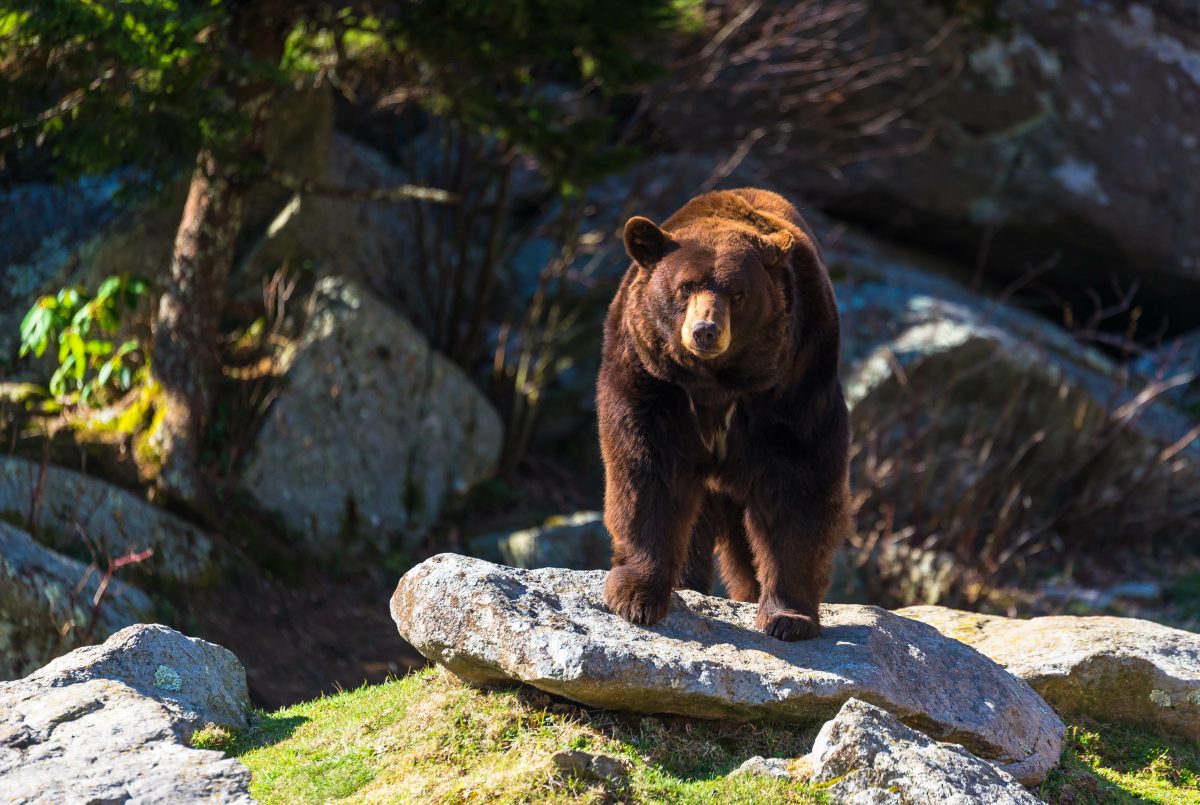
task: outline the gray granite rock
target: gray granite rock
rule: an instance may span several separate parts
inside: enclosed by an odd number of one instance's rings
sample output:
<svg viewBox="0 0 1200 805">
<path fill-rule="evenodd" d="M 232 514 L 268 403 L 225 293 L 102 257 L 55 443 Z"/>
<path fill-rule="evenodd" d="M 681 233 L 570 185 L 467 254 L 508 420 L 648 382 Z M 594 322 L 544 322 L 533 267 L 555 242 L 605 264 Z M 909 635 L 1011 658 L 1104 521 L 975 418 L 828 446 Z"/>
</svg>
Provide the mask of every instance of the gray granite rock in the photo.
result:
<svg viewBox="0 0 1200 805">
<path fill-rule="evenodd" d="M 1049 616 L 1023 620 L 983 615 L 930 605 L 897 610 L 897 614 L 930 624 L 944 634 L 968 644 L 1028 682 L 1060 713 L 1088 716 L 1101 721 L 1125 723 L 1177 734 L 1193 739 L 1200 739 L 1200 635 L 1140 619 L 1103 616 Z"/>
<path fill-rule="evenodd" d="M 276 513 L 310 554 L 325 557 L 370 546 L 378 550 L 413 549 L 436 519 L 444 500 L 492 474 L 501 448 L 503 430 L 498 414 L 461 369 L 434 351 L 409 321 L 359 284 L 338 276 L 320 280 L 308 304 L 306 328 L 285 377 L 286 386 L 268 413 L 240 482 L 262 509 Z"/>
<path fill-rule="evenodd" d="M 154 603 L 140 590 L 115 578 L 110 580 L 98 602 L 96 598 L 103 576 L 102 572 L 46 548 L 24 531 L 0 520 L 0 680 L 23 676 L 57 656 L 78 646 L 105 638 L 124 627 L 153 618 Z"/>
<path fill-rule="evenodd" d="M 124 490 L 96 478 L 53 465 L 45 465 L 12 456 L 0 456 L 0 514 L 25 520 L 32 509 L 35 532 L 41 541 L 66 554 L 87 555 L 93 547 L 103 561 L 150 548 L 154 554 L 143 563 L 144 568 L 162 580 L 187 584 L 203 584 L 211 578 L 215 561 L 212 540 L 196 527 Z"/>
<path fill-rule="evenodd" d="M 826 784 L 825 794 L 834 805 L 988 805 L 1036 805 L 1041 801 L 1020 785 L 1010 774 L 954 744 L 940 743 L 908 727 L 885 710 L 852 697 L 842 707 L 837 716 L 822 727 L 810 753 L 795 764 L 797 775 L 819 784 Z"/>
<path fill-rule="evenodd" d="M 520 568 L 559 567 L 577 570 L 605 569 L 611 565 L 611 538 L 605 526 L 601 512 L 584 511 L 550 518 L 540 526 L 509 532 L 483 535 L 470 540 L 466 552 L 475 557 Z"/>
<path fill-rule="evenodd" d="M 233 729 L 246 729 L 250 704 L 244 668 L 233 653 L 222 647 L 197 638 L 188 637 L 170 628 L 154 624 L 138 624 L 119 631 L 102 644 L 79 648 L 55 660 L 21 680 L 7 684 L 13 689 L 32 691 L 72 686 L 88 680 L 103 679 L 115 680 L 141 695 L 157 701 L 170 712 L 175 723 L 195 729 L 209 723 Z"/>
<path fill-rule="evenodd" d="M 787 760 L 780 758 L 766 758 L 762 756 L 755 756 L 748 759 L 730 774 L 735 775 L 748 775 L 761 776 L 779 779 L 791 779 L 792 775 L 789 770 Z"/>
<path fill-rule="evenodd" d="M 0 685 L 0 801 L 44 805 L 96 805 L 100 803 L 253 803 L 248 791 L 251 775 L 245 765 L 218 752 L 188 748 L 186 741 L 191 732 L 169 708 L 115 679 L 95 678 L 59 687 L 47 687 L 22 681 Z"/>
<path fill-rule="evenodd" d="M 830 718 L 848 698 L 858 697 L 888 708 L 905 722 L 941 740 L 960 743 L 1027 782 L 1038 782 L 1058 760 L 1064 728 L 1062 722 L 1032 689 L 983 656 L 925 626 L 874 607 L 847 605 L 822 607 L 823 637 L 812 641 L 784 644 L 753 629 L 755 606 L 684 592 L 674 595 L 670 615 L 651 628 L 632 625 L 607 611 L 602 602 L 603 571 L 517 570 L 458 555 L 442 554 L 416 566 L 400 580 L 390 605 L 399 633 L 423 654 L 468 681 L 484 684 L 518 681 L 593 706 L 642 712 L 673 713 L 701 718 L 752 719 L 766 716 L 808 722 Z"/>
</svg>

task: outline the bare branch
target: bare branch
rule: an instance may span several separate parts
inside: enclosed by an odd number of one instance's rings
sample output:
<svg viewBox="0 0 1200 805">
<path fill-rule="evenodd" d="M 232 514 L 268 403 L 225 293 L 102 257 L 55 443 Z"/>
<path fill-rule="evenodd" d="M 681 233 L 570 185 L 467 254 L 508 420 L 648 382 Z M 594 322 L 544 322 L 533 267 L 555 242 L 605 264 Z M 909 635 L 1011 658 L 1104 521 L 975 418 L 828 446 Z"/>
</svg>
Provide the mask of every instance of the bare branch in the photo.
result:
<svg viewBox="0 0 1200 805">
<path fill-rule="evenodd" d="M 325 184 L 301 177 L 277 168 L 269 168 L 264 175 L 267 180 L 286 189 L 302 195 L 313 195 L 352 201 L 376 201 L 385 202 L 408 201 L 421 201 L 440 204 L 457 204 L 460 200 L 459 196 L 441 189 L 412 184 L 375 188 L 355 188 Z"/>
</svg>

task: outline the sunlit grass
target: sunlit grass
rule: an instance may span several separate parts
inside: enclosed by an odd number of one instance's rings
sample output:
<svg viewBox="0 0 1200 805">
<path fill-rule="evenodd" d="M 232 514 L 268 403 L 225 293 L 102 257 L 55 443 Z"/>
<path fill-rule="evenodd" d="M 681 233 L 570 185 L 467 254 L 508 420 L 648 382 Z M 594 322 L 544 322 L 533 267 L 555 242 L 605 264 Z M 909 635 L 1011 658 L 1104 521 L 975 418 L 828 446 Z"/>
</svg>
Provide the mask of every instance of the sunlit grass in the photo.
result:
<svg viewBox="0 0 1200 805">
<path fill-rule="evenodd" d="M 735 725 L 676 719 L 642 718 L 585 710 L 530 691 L 482 691 L 463 685 L 441 671 L 430 669 L 393 681 L 259 715 L 252 729 L 226 745 L 227 749 L 253 770 L 252 795 L 262 803 L 331 802 L 417 802 L 574 803 L 624 801 L 657 801 L 687 803 L 803 803 L 823 801 L 814 789 L 795 783 L 752 777 L 726 778 L 727 773 L 753 754 L 793 757 L 807 751 L 815 731 L 777 724 Z M 552 756 L 563 749 L 578 749 L 625 759 L 630 769 L 626 780 L 577 779 L 558 770 Z"/>
<path fill-rule="evenodd" d="M 1062 766 L 1051 775 L 1038 793 L 1050 803 L 1161 803 L 1165 805 L 1200 805 L 1200 745 L 1194 741 L 1167 737 L 1128 727 L 1079 722 L 1068 727 Z"/>
<path fill-rule="evenodd" d="M 615 801 L 693 803 L 808 803 L 825 800 L 819 788 L 759 777 L 730 777 L 726 775 L 752 755 L 792 758 L 807 753 L 816 730 L 775 723 L 734 724 L 600 712 L 562 702 L 532 690 L 481 690 L 462 684 L 440 669 L 432 668 L 399 679 L 255 716 L 251 730 L 237 735 L 211 728 L 196 734 L 193 745 L 223 750 L 241 759 L 253 772 L 252 795 L 262 803 L 377 802 L 601 803 Z M 1131 728 L 1090 723 L 1070 724 L 1062 764 L 1036 792 L 1048 802 L 1074 805 L 1142 803 L 1200 805 L 1200 745 Z M 607 755 L 629 764 L 626 779 L 581 779 L 560 770 L 553 755 L 566 748 Z"/>
</svg>

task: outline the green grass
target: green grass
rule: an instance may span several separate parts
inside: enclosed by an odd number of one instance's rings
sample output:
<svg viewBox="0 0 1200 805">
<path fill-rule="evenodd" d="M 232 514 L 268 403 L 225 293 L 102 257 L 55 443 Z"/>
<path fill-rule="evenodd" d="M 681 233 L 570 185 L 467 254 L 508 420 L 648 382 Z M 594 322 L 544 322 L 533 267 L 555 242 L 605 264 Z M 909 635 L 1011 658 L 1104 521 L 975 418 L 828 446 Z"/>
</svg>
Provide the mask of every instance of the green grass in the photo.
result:
<svg viewBox="0 0 1200 805">
<path fill-rule="evenodd" d="M 240 758 L 253 772 L 251 792 L 261 803 L 387 802 L 414 803 L 591 803 L 616 802 L 723 803 L 810 803 L 823 801 L 821 790 L 800 783 L 726 775 L 751 755 L 794 758 L 807 753 L 816 731 L 778 723 L 734 724 L 600 712 L 562 702 L 533 690 L 478 690 L 433 667 L 398 680 L 314 700 L 254 718 L 251 729 L 238 735 L 211 726 L 193 736 L 192 745 L 225 751 Z M 1156 803 L 1167 805 L 1200 805 L 1200 744 L 1161 736 L 1132 728 L 1079 722 L 1069 726 L 1061 765 L 1036 792 L 1053 805 Z M 565 748 L 613 756 L 630 764 L 627 780 L 581 779 L 558 770 L 552 756 Z"/>
<path fill-rule="evenodd" d="M 1091 804 L 1160 803 L 1164 805 L 1200 805 L 1200 742 L 1166 737 L 1130 727 L 1081 722 L 1069 725 L 1062 764 L 1041 787 L 1038 794 L 1049 803 Z"/>
<path fill-rule="evenodd" d="M 619 801 L 690 803 L 810 803 L 824 801 L 816 790 L 800 784 L 755 777 L 725 777 L 750 755 L 796 757 L 807 752 L 816 730 L 780 724 L 738 725 L 598 712 L 556 701 L 533 690 L 480 690 L 461 684 L 439 669 L 428 669 L 401 679 L 303 703 L 271 714 L 258 714 L 248 732 L 233 736 L 217 731 L 197 732 L 192 745 L 223 750 L 239 758 L 254 772 L 251 793 L 260 803 L 373 802 L 597 803 Z M 580 779 L 558 770 L 552 756 L 565 748 L 615 756 L 630 763 L 627 781 Z"/>
</svg>

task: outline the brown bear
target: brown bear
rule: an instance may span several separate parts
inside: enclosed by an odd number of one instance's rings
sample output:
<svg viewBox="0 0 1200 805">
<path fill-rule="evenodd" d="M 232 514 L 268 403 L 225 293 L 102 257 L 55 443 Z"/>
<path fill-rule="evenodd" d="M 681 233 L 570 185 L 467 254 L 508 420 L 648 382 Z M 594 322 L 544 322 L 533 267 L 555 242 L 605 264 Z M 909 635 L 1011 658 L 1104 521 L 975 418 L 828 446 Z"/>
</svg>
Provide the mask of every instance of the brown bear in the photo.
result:
<svg viewBox="0 0 1200 805">
<path fill-rule="evenodd" d="M 610 610 L 633 623 L 653 624 L 666 615 L 674 586 L 710 591 L 715 549 L 725 586 L 734 600 L 759 602 L 756 627 L 781 640 L 799 640 L 820 635 L 818 606 L 830 580 L 833 555 L 848 528 L 849 421 L 839 378 L 839 320 L 832 285 L 811 231 L 792 204 L 773 192 L 740 188 L 698 195 L 659 227 L 645 217 L 630 218 L 624 230 L 625 249 L 633 260 L 607 313 L 597 395 L 601 447 L 605 469 L 605 522 L 613 538 L 613 566 L 607 577 L 603 598 Z"/>
</svg>

